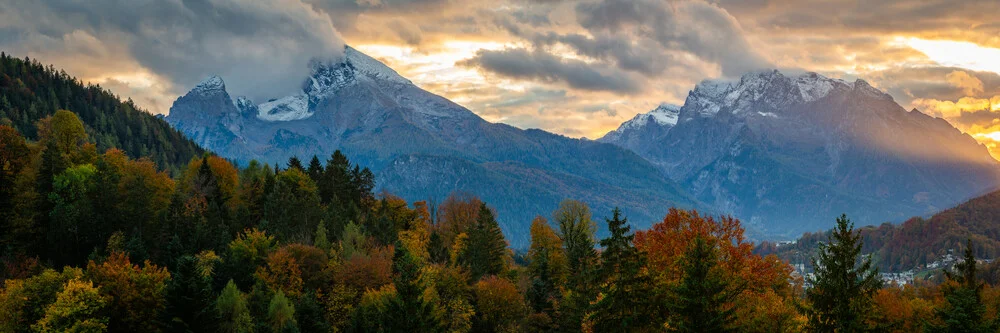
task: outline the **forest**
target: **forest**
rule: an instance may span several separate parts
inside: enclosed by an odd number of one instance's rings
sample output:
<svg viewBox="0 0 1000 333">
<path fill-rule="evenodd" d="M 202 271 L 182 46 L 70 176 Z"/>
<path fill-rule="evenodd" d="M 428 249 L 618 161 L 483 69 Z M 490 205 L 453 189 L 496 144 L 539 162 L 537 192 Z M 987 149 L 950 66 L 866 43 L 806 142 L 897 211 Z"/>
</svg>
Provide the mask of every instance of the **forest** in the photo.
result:
<svg viewBox="0 0 1000 333">
<path fill-rule="evenodd" d="M 204 151 L 163 122 L 95 85 L 87 85 L 51 67 L 0 53 L 0 332 L 693 332 L 996 331 L 1000 293 L 997 265 L 980 260 L 994 255 L 996 235 L 990 227 L 965 223 L 992 214 L 990 198 L 950 210 L 926 221 L 917 218 L 899 226 L 854 229 L 847 217 L 831 218 L 832 231 L 807 235 L 795 248 L 748 242 L 739 219 L 674 209 L 647 230 L 633 230 L 619 210 L 592 212 L 584 202 L 566 199 L 549 215 L 530 220 L 530 248 L 510 249 L 490 205 L 470 194 L 455 193 L 442 202 L 407 202 L 389 193 L 376 193 L 374 174 L 342 153 L 273 165 L 252 162 L 242 167 Z M 877 274 L 885 258 L 862 255 L 890 243 L 901 263 L 918 262 L 919 251 L 964 253 L 962 261 L 932 278 L 901 286 L 883 283 Z M 785 248 L 810 261 L 815 271 L 802 277 L 785 260 Z M 938 232 L 915 247 L 911 241 L 926 225 L 938 230 L 970 230 L 971 238 L 956 232 Z M 606 238 L 596 239 L 598 228 L 608 231 Z"/>
<path fill-rule="evenodd" d="M 862 238 L 847 217 L 841 217 L 813 257 L 815 273 L 801 277 L 777 257 L 755 254 L 739 220 L 674 209 L 650 229 L 633 232 L 617 208 L 597 219 L 584 203 L 567 199 L 548 217 L 538 216 L 531 224 L 531 247 L 524 253 L 509 249 L 490 205 L 468 194 L 456 193 L 440 204 L 404 201 L 390 193 L 373 193 L 374 175 L 338 152 L 323 161 L 314 156 L 306 164 L 294 157 L 281 167 L 252 162 L 243 169 L 208 153 L 194 158 L 174 177 L 147 158 L 132 159 L 116 147 L 100 152 L 75 113 L 61 109 L 36 123 L 37 140 L 28 139 L 7 121 L 0 128 L 0 219 L 3 223 L 0 305 L 0 332 L 522 332 L 589 332 L 650 331 L 711 332 L 995 331 L 1000 290 L 982 281 L 971 241 L 964 246 L 965 258 L 938 283 L 925 282 L 901 287 L 882 283 L 871 257 L 861 255 Z M 597 227 L 608 228 L 608 238 L 594 239 Z"/>
</svg>

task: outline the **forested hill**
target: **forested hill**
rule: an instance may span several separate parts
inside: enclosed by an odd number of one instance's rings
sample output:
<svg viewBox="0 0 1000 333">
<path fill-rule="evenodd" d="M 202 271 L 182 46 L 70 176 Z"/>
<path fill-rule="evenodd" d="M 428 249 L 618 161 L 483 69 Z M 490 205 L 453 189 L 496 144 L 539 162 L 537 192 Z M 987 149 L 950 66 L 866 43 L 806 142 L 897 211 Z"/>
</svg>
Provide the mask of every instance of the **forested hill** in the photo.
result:
<svg viewBox="0 0 1000 333">
<path fill-rule="evenodd" d="M 101 152 L 112 147 L 121 149 L 131 158 L 148 157 L 162 169 L 177 171 L 194 157 L 203 154 L 203 149 L 174 129 L 164 121 L 142 110 L 130 100 L 124 102 L 115 95 L 98 85 L 85 84 L 66 73 L 28 58 L 20 59 L 0 52 L 0 122 L 9 121 L 14 128 L 31 140 L 37 140 L 39 136 L 35 124 L 38 120 L 54 114 L 57 110 L 64 109 L 74 112 L 83 122 L 89 138 Z"/>
<path fill-rule="evenodd" d="M 864 240 L 863 253 L 873 253 L 877 264 L 882 271 L 897 272 L 923 267 L 938 260 L 970 239 L 976 244 L 976 257 L 990 259 L 1000 257 L 1000 225 L 996 222 L 1000 217 L 1000 190 L 970 200 L 955 207 L 938 213 L 927 219 L 914 217 L 899 225 L 895 225 L 887 223 L 877 227 L 872 226 L 859 229 Z M 805 233 L 795 244 L 778 245 L 770 243 L 763 243 L 756 249 L 761 255 L 774 254 L 792 263 L 801 263 L 809 265 L 809 256 L 815 252 L 820 242 L 826 242 L 829 232 Z"/>
</svg>

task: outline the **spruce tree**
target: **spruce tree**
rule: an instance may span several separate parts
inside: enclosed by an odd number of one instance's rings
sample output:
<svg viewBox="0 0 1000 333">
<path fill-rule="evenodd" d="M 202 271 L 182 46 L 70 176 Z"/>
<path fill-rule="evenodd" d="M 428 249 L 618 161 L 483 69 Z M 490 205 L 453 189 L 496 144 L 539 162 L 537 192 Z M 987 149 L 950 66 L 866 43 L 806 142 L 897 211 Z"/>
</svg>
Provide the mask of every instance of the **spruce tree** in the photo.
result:
<svg viewBox="0 0 1000 333">
<path fill-rule="evenodd" d="M 722 275 L 718 267 L 718 260 L 717 247 L 698 235 L 690 244 L 681 260 L 681 268 L 683 276 L 679 284 L 672 288 L 673 300 L 669 305 L 672 317 L 670 321 L 672 326 L 681 332 L 727 332 L 738 331 L 733 327 L 735 320 L 734 308 L 726 306 L 740 292 L 739 288 L 732 288 L 729 281 Z"/>
<path fill-rule="evenodd" d="M 482 203 L 480 207 L 477 219 L 473 227 L 469 232 L 469 242 L 465 253 L 463 262 L 469 267 L 472 280 L 476 281 L 485 276 L 492 275 L 497 275 L 503 272 L 506 260 L 507 246 L 505 239 L 492 211 L 486 204 Z"/>
<path fill-rule="evenodd" d="M 287 169 L 296 169 L 300 171 L 305 172 L 306 171 L 301 162 L 298 158 L 293 156 L 294 157 L 289 158 L 287 166 Z"/>
<path fill-rule="evenodd" d="M 212 294 L 211 283 L 210 279 L 202 274 L 197 265 L 197 259 L 191 256 L 185 256 L 178 259 L 166 292 L 167 298 L 166 321 L 170 332 L 204 332 L 215 331 L 217 318 L 213 304 L 215 299 Z"/>
<path fill-rule="evenodd" d="M 602 332 L 620 331 L 629 332 L 654 329 L 659 321 L 656 317 L 658 313 L 654 302 L 650 302 L 653 298 L 652 281 L 645 269 L 645 256 L 639 252 L 633 243 L 634 235 L 630 231 L 627 220 L 621 216 L 620 208 L 614 208 L 612 219 L 605 219 L 611 236 L 598 242 L 604 249 L 598 271 L 603 297 L 593 305 L 591 320 L 595 331 Z"/>
<path fill-rule="evenodd" d="M 998 329 L 995 322 L 988 321 L 984 316 L 986 309 L 981 298 L 981 294 L 984 284 L 977 280 L 977 267 L 972 244 L 970 238 L 965 249 L 963 261 L 956 264 L 953 272 L 949 270 L 944 270 L 947 280 L 951 283 L 946 283 L 942 288 L 946 303 L 943 308 L 938 309 L 934 312 L 941 320 L 943 324 L 939 325 L 928 325 L 925 331 L 932 332 L 994 332 Z"/>
<path fill-rule="evenodd" d="M 324 172 L 323 167 L 319 159 L 315 154 L 313 156 L 309 163 L 308 167 L 306 171 L 310 178 L 318 185 L 320 182 Z"/>
<path fill-rule="evenodd" d="M 436 331 L 440 326 L 434 318 L 432 304 L 425 302 L 423 298 L 423 289 L 419 283 L 420 267 L 417 259 L 402 243 L 397 241 L 395 245 L 395 251 L 393 259 L 393 283 L 396 289 L 396 296 L 389 305 L 389 311 L 392 321 L 389 326 L 391 332 L 425 332 Z"/>
<path fill-rule="evenodd" d="M 870 331 L 876 328 L 870 318 L 873 312 L 873 296 L 883 285 L 877 270 L 873 265 L 870 256 L 861 257 L 862 236 L 853 230 L 853 223 L 843 214 L 837 221 L 837 225 L 829 237 L 829 242 L 820 245 L 818 256 L 813 259 L 814 276 L 808 280 L 813 285 L 805 292 L 810 305 L 807 311 L 809 329 L 820 332 L 851 332 Z"/>
</svg>

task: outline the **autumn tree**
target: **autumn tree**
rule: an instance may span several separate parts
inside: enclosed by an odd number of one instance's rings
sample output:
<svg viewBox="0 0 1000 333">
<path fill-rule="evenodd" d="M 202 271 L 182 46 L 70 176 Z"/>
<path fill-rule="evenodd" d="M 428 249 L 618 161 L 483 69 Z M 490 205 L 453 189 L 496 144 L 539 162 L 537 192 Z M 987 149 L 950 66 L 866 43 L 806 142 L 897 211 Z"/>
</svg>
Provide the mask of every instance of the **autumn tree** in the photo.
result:
<svg viewBox="0 0 1000 333">
<path fill-rule="evenodd" d="M 862 257 L 860 253 L 862 245 L 860 234 L 854 231 L 853 223 L 845 216 L 838 217 L 836 227 L 830 235 L 828 243 L 821 244 L 818 255 L 813 259 L 814 277 L 809 280 L 813 286 L 806 291 L 806 297 L 810 304 L 808 310 L 808 327 L 812 330 L 823 332 L 851 332 L 871 330 L 875 327 L 868 319 L 872 315 L 873 297 L 883 283 L 873 265 L 870 257 Z"/>
<path fill-rule="evenodd" d="M 110 318 L 108 325 L 109 332 L 153 332 L 158 331 L 161 324 L 158 320 L 166 307 L 166 281 L 171 277 L 166 269 L 151 264 L 147 261 L 142 268 L 133 264 L 124 253 L 112 253 L 109 258 L 100 264 L 90 261 L 86 270 L 86 277 L 97 284 L 102 295 L 107 295 Z"/>
<path fill-rule="evenodd" d="M 107 328 L 108 318 L 102 315 L 108 300 L 100 294 L 90 281 L 70 280 L 66 284 L 62 291 L 58 294 L 55 302 L 46 307 L 45 314 L 37 323 L 31 326 L 35 331 L 44 333 L 53 332 L 104 332 Z"/>
<path fill-rule="evenodd" d="M 631 232 L 626 218 L 622 217 L 620 209 L 614 208 L 611 219 L 606 219 L 610 236 L 599 243 L 603 249 L 598 270 L 601 297 L 592 305 L 593 314 L 589 317 L 595 331 L 652 331 L 661 324 L 654 293 L 652 281 L 646 271 L 644 254 L 640 254 L 633 243 L 634 236 Z"/>
<path fill-rule="evenodd" d="M 567 278 L 567 268 L 566 255 L 562 247 L 562 242 L 545 218 L 539 216 L 534 219 L 530 228 L 531 242 L 528 254 L 529 263 L 528 270 L 530 277 L 530 284 L 527 293 L 528 301 L 534 311 L 543 314 L 550 321 L 555 319 L 556 307 L 561 298 L 561 290 Z"/>
<path fill-rule="evenodd" d="M 473 330 L 477 332 L 519 332 L 519 323 L 526 313 L 526 308 L 523 297 L 514 284 L 505 279 L 492 275 L 479 280 L 474 287 L 475 292 L 476 306 L 478 310 L 473 323 Z"/>
</svg>

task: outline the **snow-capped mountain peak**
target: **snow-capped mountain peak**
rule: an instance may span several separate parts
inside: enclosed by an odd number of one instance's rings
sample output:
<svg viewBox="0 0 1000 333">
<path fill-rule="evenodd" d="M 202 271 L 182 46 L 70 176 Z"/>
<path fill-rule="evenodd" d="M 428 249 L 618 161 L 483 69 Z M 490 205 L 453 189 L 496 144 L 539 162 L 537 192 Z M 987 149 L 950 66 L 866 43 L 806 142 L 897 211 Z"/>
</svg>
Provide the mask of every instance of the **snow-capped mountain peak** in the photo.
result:
<svg viewBox="0 0 1000 333">
<path fill-rule="evenodd" d="M 189 93 L 203 93 L 213 91 L 225 91 L 225 84 L 221 77 L 216 75 L 212 75 L 207 78 L 194 87 Z"/>
<path fill-rule="evenodd" d="M 676 125 L 680 111 L 680 106 L 665 103 L 660 105 L 655 109 L 646 113 L 642 113 L 638 114 L 630 120 L 622 124 L 616 131 L 621 132 L 627 129 L 641 127 L 647 125 L 652 121 L 662 126 L 671 126 Z"/>
</svg>

